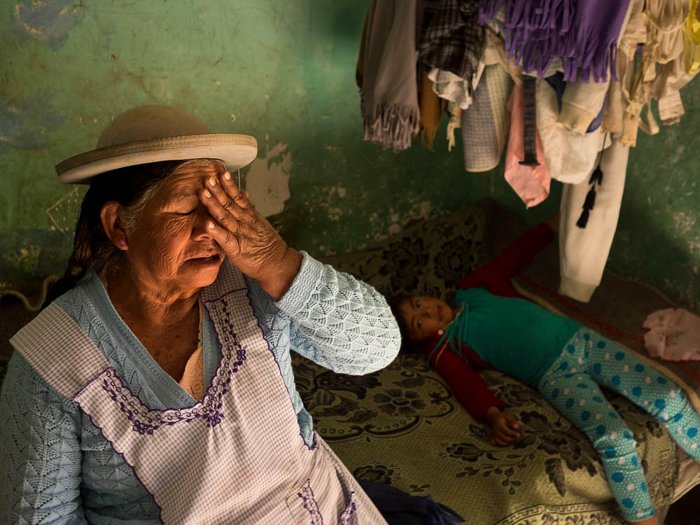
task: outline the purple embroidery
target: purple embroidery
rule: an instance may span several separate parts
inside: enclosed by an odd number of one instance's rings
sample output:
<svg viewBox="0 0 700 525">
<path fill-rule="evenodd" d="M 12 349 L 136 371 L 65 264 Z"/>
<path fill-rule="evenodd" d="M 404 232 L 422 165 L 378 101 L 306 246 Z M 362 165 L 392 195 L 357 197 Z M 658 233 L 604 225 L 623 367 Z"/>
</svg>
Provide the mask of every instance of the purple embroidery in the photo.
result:
<svg viewBox="0 0 700 525">
<path fill-rule="evenodd" d="M 340 525 L 347 525 L 350 521 L 351 516 L 356 513 L 356 509 L 355 492 L 351 490 L 350 495 L 350 502 L 346 507 L 341 515 L 340 520 Z"/>
<path fill-rule="evenodd" d="M 226 300 L 221 300 L 222 312 L 219 318 L 221 325 L 217 327 L 222 338 L 221 342 L 223 357 L 216 374 L 202 401 L 193 407 L 181 409 L 153 410 L 142 403 L 119 378 L 114 368 L 107 369 L 102 376 L 102 387 L 125 414 L 136 432 L 145 435 L 151 435 L 156 430 L 166 425 L 171 426 L 181 422 L 190 423 L 195 420 L 204 420 L 212 428 L 217 426 L 225 416 L 221 410 L 223 397 L 228 391 L 233 376 L 246 361 L 246 351 L 239 342 L 231 323 Z"/>
<path fill-rule="evenodd" d="M 302 500 L 304 509 L 310 514 L 311 518 L 310 525 L 323 525 L 323 518 L 318 507 L 318 504 L 310 485 L 310 480 L 306 481 L 298 495 Z"/>
</svg>

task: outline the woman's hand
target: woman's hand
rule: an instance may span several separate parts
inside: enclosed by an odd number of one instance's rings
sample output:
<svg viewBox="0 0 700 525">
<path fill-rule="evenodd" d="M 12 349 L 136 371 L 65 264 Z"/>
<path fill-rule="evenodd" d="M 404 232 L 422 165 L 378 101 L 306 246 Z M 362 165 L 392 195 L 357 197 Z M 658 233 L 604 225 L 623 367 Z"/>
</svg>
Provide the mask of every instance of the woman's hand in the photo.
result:
<svg viewBox="0 0 700 525">
<path fill-rule="evenodd" d="M 521 435 L 519 430 L 520 426 L 515 417 L 507 411 L 502 411 L 498 408 L 494 406 L 489 408 L 486 413 L 485 417 L 491 428 L 491 443 L 498 446 L 507 446 L 515 443 L 520 439 Z"/>
<path fill-rule="evenodd" d="M 241 272 L 258 281 L 263 289 L 276 300 L 281 298 L 290 286 L 301 265 L 301 254 L 288 246 L 268 221 L 255 208 L 250 201 L 246 192 L 241 192 L 233 181 L 230 173 L 226 172 L 216 177 L 208 177 L 199 193 L 199 198 L 208 210 L 212 218 L 207 224 L 207 230 L 222 249 L 228 258 Z"/>
</svg>

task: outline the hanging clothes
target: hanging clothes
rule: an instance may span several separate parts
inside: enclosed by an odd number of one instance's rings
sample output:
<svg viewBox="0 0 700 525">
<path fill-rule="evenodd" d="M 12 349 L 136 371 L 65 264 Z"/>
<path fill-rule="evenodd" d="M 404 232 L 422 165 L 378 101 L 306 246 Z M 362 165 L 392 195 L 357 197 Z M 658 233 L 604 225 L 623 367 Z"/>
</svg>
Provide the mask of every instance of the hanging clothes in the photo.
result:
<svg viewBox="0 0 700 525">
<path fill-rule="evenodd" d="M 573 0 L 563 0 L 559 2 L 534 2 L 530 0 L 484 0 L 481 6 L 480 21 L 484 24 L 491 22 L 501 10 L 505 10 L 504 30 L 508 55 L 522 67 L 524 73 L 545 76 L 557 59 L 561 60 L 565 80 L 587 80 L 604 81 L 613 72 L 615 47 L 630 0 L 611 1 L 605 0 L 589 0 L 585 2 Z"/>
<path fill-rule="evenodd" d="M 589 133 L 580 134 L 576 131 L 572 131 L 558 122 L 560 116 L 559 109 L 560 103 L 557 96 L 557 87 L 565 93 L 568 86 L 557 85 L 556 80 L 561 75 L 555 75 L 546 79 L 537 79 L 537 128 L 542 141 L 545 162 L 548 166 L 551 177 L 563 183 L 572 184 L 579 184 L 588 180 L 595 166 L 599 152 L 603 146 L 604 134 L 598 129 Z"/>
<path fill-rule="evenodd" d="M 550 171 L 556 173 L 565 184 L 561 195 L 559 240 L 560 274 L 559 294 L 587 303 L 601 281 L 617 226 L 626 176 L 629 149 L 621 144 L 625 106 L 622 87 L 627 78 L 619 73 L 628 65 L 626 61 L 627 53 L 636 48 L 644 33 L 639 31 L 639 22 L 642 16 L 643 0 L 634 0 L 628 5 L 617 43 L 617 77 L 601 84 L 567 82 L 561 101 L 562 112 L 557 117 L 551 113 L 552 90 L 544 82 L 540 83 L 541 108 L 538 113 L 542 120 L 541 132 L 547 161 L 560 163 Z M 591 96 L 590 109 L 585 109 L 586 93 Z M 598 167 L 602 182 L 597 178 L 592 180 L 592 175 Z M 547 119 L 556 120 L 557 127 Z M 550 134 L 544 129 L 557 130 Z M 552 137 L 560 141 L 558 147 Z M 600 117 L 601 126 L 596 125 Z"/>
<path fill-rule="evenodd" d="M 437 10 L 432 15 L 418 46 L 420 65 L 428 71 L 436 92 L 441 97 L 454 102 L 459 102 L 463 110 L 470 105 L 475 82 L 474 77 L 478 75 L 480 67 L 480 59 L 484 48 L 485 38 L 485 30 L 478 21 L 480 1 L 476 0 L 443 0 L 438 6 Z"/>
<path fill-rule="evenodd" d="M 598 117 L 602 116 L 601 112 L 605 105 L 610 83 L 608 82 L 595 83 L 576 81 L 571 81 L 566 83 L 561 100 L 561 105 L 557 121 L 568 130 L 578 134 L 583 135 L 591 131 L 590 127 Z"/>
<path fill-rule="evenodd" d="M 541 141 L 536 129 L 528 130 L 523 86 L 516 84 L 512 90 L 509 103 L 510 119 L 511 124 L 505 161 L 505 179 L 528 208 L 535 206 L 545 200 L 549 194 L 551 180 L 544 158 Z M 534 141 L 531 147 L 535 150 L 530 152 L 526 140 L 528 133 L 532 133 Z M 536 101 L 532 100 L 528 102 L 534 105 Z"/>
<path fill-rule="evenodd" d="M 687 0 L 648 0 L 638 3 L 636 16 L 632 17 L 628 26 L 632 26 L 632 31 L 640 37 L 621 46 L 622 56 L 618 56 L 618 66 L 621 92 L 625 106 L 623 121 L 623 135 L 621 141 L 623 145 L 635 147 L 639 128 L 652 136 L 660 131 L 651 109 L 651 101 L 654 91 L 658 94 L 664 91 L 669 84 L 671 73 L 676 69 L 673 65 L 663 69 L 662 80 L 657 83 L 657 70 L 659 66 L 681 59 L 683 54 L 683 30 L 689 7 Z M 669 87 L 669 91 L 663 93 L 662 98 L 668 97 L 660 107 L 662 120 L 674 124 L 683 113 L 678 90 Z M 636 61 L 637 45 L 643 41 L 641 62 Z M 646 108 L 646 121 L 642 119 L 642 113 Z"/>
<path fill-rule="evenodd" d="M 421 75 L 421 85 L 419 101 L 420 113 L 420 131 L 422 144 L 427 147 L 430 151 L 434 151 L 434 139 L 442 117 L 445 111 L 445 105 L 444 101 L 440 99 L 433 89 L 433 82 L 424 71 Z"/>
<path fill-rule="evenodd" d="M 486 65 L 479 83 L 474 93 L 474 99 L 472 104 L 467 110 L 463 110 L 460 115 L 460 125 L 462 132 L 464 163 L 465 170 L 471 172 L 482 172 L 491 170 L 497 167 L 501 160 L 502 153 L 507 140 L 510 114 L 507 110 L 507 104 L 513 84 L 511 77 L 499 64 Z"/>
<path fill-rule="evenodd" d="M 367 14 L 357 68 L 357 80 L 361 95 L 361 109 L 364 125 L 364 139 L 396 151 L 404 150 L 410 147 L 412 136 L 418 133 L 420 116 L 416 67 L 417 56 L 416 41 L 417 14 L 423 4 L 418 0 L 402 0 L 384 1 L 374 0 Z"/>
<path fill-rule="evenodd" d="M 421 142 L 429 151 L 434 151 L 434 139 L 441 122 L 442 117 L 448 106 L 448 102 L 438 96 L 434 83 L 434 79 L 428 73 L 428 68 L 422 67 L 418 62 L 417 71 L 420 79 L 419 86 L 420 128 Z M 417 15 L 417 23 L 418 29 L 417 39 L 419 43 L 423 38 L 440 8 L 440 0 L 422 0 L 422 8 Z"/>
<path fill-rule="evenodd" d="M 578 184 L 566 184 L 563 188 L 560 207 L 559 251 L 560 255 L 560 284 L 559 293 L 583 302 L 588 302 L 601 281 L 617 225 L 628 164 L 629 148 L 623 146 L 618 138 L 614 136 L 607 141 L 611 144 L 601 156 L 600 167 L 604 174 L 604 183 L 598 186 L 594 212 L 590 214 L 586 228 L 580 228 L 576 225 L 590 188 L 587 180 Z"/>
<path fill-rule="evenodd" d="M 484 65 L 480 63 L 472 79 L 468 81 L 450 72 L 435 68 L 429 71 L 428 76 L 433 84 L 433 90 L 440 98 L 456 104 L 462 109 L 466 109 L 472 104 L 473 100 L 472 95 L 479 81 L 483 71 Z"/>
<path fill-rule="evenodd" d="M 700 0 L 691 0 L 690 11 L 685 23 L 684 38 L 684 57 L 683 62 L 686 73 L 693 75 L 700 71 Z"/>
<path fill-rule="evenodd" d="M 462 132 L 464 163 L 465 171 L 482 172 L 496 168 L 500 162 L 504 147 L 507 142 L 510 114 L 507 108 L 514 79 L 521 79 L 520 69 L 506 57 L 502 40 L 495 31 L 487 28 L 484 52 L 481 59 L 484 69 L 474 92 L 472 105 L 460 112 L 460 125 Z M 448 142 L 453 141 L 452 130 L 448 125 Z"/>
<path fill-rule="evenodd" d="M 636 146 L 638 128 L 652 135 L 660 128 L 651 109 L 652 98 L 658 100 L 658 118 L 666 125 L 677 123 L 685 112 L 679 92 L 700 69 L 700 0 L 588 0 L 564 0 L 553 2 L 523 0 L 431 1 L 430 22 L 423 24 L 419 55 L 429 81 L 421 81 L 442 99 L 450 101 L 447 131 L 449 149 L 455 142 L 454 131 L 461 127 L 465 170 L 475 172 L 493 170 L 499 163 L 510 127 L 505 172 L 506 180 L 529 208 L 548 197 L 550 177 L 565 184 L 560 206 L 563 219 L 560 231 L 560 293 L 586 303 L 600 282 L 617 225 L 630 147 Z M 514 122 L 509 122 L 508 104 L 512 83 L 521 84 L 523 72 L 536 76 L 536 133 L 524 133 L 521 108 L 511 99 Z M 474 3 L 480 3 L 478 21 L 484 25 L 483 53 L 478 56 L 479 32 L 472 27 Z M 440 121 L 432 119 L 431 134 Z M 473 45 L 464 51 L 465 41 Z"/>
</svg>

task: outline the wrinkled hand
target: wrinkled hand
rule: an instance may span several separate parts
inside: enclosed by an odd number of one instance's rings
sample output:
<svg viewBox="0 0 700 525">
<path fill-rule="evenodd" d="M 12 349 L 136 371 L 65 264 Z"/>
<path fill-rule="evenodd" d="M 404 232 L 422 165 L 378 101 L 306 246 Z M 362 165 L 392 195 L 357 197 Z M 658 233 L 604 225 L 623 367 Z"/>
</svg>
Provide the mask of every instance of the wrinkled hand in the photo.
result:
<svg viewBox="0 0 700 525">
<path fill-rule="evenodd" d="M 290 286 L 301 265 L 301 255 L 296 250 L 290 249 L 269 222 L 255 208 L 249 200 L 247 193 L 240 191 L 229 173 L 225 172 L 206 180 L 203 187 L 198 193 L 200 200 L 208 210 L 212 218 L 207 224 L 208 231 L 223 250 L 228 259 L 243 273 L 259 282 L 263 289 L 275 299 L 281 298 Z"/>
<path fill-rule="evenodd" d="M 487 410 L 486 419 L 491 428 L 491 443 L 498 446 L 507 446 L 515 443 L 520 440 L 521 434 L 519 430 L 520 426 L 515 417 L 507 411 L 502 411 L 496 407 L 492 407 Z"/>
</svg>

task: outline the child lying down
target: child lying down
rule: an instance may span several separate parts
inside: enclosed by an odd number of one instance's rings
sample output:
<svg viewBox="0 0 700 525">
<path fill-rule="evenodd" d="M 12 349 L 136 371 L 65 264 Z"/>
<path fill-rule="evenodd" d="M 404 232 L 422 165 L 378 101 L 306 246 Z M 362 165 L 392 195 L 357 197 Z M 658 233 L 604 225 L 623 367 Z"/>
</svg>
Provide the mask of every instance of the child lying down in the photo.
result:
<svg viewBox="0 0 700 525">
<path fill-rule="evenodd" d="M 490 263 L 463 278 L 459 283 L 454 306 L 437 297 L 413 295 L 399 297 L 394 302 L 394 310 L 403 332 L 405 343 L 427 354 L 431 362 L 448 383 L 456 396 L 474 418 L 489 425 L 493 443 L 500 446 L 513 445 L 520 437 L 520 427 L 515 417 L 506 410 L 478 373 L 481 369 L 496 369 L 535 388 L 559 411 L 586 435 L 600 456 L 609 485 L 625 519 L 631 523 L 657 524 L 656 511 L 651 501 L 632 432 L 602 393 L 601 386 L 614 390 L 657 418 L 665 426 L 676 443 L 694 460 L 700 460 L 700 417 L 681 387 L 654 368 L 636 358 L 630 351 L 574 320 L 551 312 L 520 296 L 509 280 L 552 240 L 555 229 L 548 223 L 541 223 L 527 232 Z"/>
</svg>

